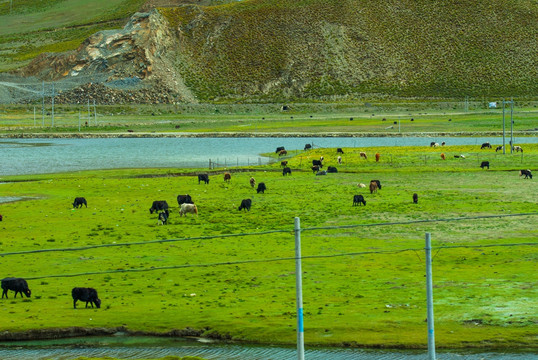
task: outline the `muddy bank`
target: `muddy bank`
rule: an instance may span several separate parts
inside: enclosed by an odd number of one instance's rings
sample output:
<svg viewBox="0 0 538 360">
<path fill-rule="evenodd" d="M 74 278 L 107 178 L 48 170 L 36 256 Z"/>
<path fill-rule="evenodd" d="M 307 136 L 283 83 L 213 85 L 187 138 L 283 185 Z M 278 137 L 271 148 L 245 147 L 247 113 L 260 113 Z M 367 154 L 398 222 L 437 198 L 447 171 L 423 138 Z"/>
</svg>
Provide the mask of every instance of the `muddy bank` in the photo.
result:
<svg viewBox="0 0 538 360">
<path fill-rule="evenodd" d="M 234 132 L 198 132 L 194 133 L 186 132 L 136 132 L 111 133 L 41 133 L 0 133 L 0 138 L 300 138 L 323 137 L 327 138 L 340 137 L 358 138 L 365 137 L 473 137 L 502 136 L 502 131 L 478 132 L 408 132 L 404 133 L 364 132 L 357 133 L 341 132 L 299 133 L 284 133 L 278 132 L 256 133 Z M 538 136 L 538 131 L 533 130 L 529 131 L 520 131 L 514 132 L 514 136 Z"/>
</svg>

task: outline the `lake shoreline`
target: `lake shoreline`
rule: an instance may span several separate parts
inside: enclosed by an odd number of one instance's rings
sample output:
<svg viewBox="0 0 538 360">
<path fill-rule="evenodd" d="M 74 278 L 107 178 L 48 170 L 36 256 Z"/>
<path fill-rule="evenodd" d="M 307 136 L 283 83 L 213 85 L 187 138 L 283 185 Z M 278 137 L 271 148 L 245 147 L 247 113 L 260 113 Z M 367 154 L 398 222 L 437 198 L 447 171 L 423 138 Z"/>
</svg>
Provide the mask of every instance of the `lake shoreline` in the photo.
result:
<svg viewBox="0 0 538 360">
<path fill-rule="evenodd" d="M 241 132 L 148 132 L 94 133 L 87 132 L 65 133 L 0 133 L 0 138 L 14 139 L 21 138 L 129 138 L 280 138 L 306 138 L 319 137 L 323 138 L 346 137 L 354 138 L 373 137 L 423 137 L 427 138 L 432 137 L 470 137 L 503 136 L 503 131 L 488 131 L 486 132 L 407 132 L 403 133 L 391 132 L 362 132 L 358 133 L 342 132 L 308 133 L 278 132 L 255 133 Z M 538 131 L 534 130 L 527 131 L 513 131 L 514 136 L 522 137 L 533 137 L 538 136 Z M 506 138 L 510 137 L 510 133 L 505 133 Z"/>
</svg>

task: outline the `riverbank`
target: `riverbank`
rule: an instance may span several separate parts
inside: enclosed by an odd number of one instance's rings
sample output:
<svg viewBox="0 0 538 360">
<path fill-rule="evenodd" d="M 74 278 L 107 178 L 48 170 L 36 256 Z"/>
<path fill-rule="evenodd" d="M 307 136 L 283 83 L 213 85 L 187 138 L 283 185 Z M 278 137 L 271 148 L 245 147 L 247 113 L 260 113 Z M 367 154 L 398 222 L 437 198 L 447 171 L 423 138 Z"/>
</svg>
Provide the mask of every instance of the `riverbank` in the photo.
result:
<svg viewBox="0 0 538 360">
<path fill-rule="evenodd" d="M 408 132 L 404 133 L 374 132 L 362 132 L 358 133 L 342 132 L 294 133 L 296 132 L 266 132 L 262 133 L 228 132 L 124 132 L 81 132 L 59 133 L 0 133 L 0 138 L 12 139 L 25 138 L 130 138 L 309 138 L 316 137 L 335 138 L 340 137 L 344 138 L 387 137 L 423 137 L 427 138 L 444 137 L 502 137 L 503 131 L 486 131 L 484 132 Z M 517 137 L 533 137 L 538 136 L 538 131 L 534 130 L 532 131 L 518 131 L 512 134 Z M 509 139 L 510 133 L 504 135 Z"/>
</svg>

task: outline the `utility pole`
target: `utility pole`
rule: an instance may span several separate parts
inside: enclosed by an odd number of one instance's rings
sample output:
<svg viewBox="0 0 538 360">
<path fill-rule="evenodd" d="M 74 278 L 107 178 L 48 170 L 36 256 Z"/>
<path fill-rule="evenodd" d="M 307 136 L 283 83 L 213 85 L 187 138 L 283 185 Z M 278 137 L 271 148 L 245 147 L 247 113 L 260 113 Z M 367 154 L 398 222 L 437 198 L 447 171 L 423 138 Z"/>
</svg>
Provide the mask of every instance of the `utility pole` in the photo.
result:
<svg viewBox="0 0 538 360">
<path fill-rule="evenodd" d="M 510 102 L 511 106 L 510 116 L 511 128 L 511 138 L 510 143 L 511 155 L 513 152 L 513 146 L 514 148 L 513 139 L 513 108 L 514 104 L 513 99 L 512 97 Z"/>
<path fill-rule="evenodd" d="M 52 121 L 51 124 L 53 128 L 54 126 L 54 100 L 55 96 L 54 81 L 52 84 L 52 110 L 51 117 Z"/>
<path fill-rule="evenodd" d="M 505 138 L 504 123 L 504 98 L 503 101 L 503 154 L 506 154 L 506 142 Z"/>
<path fill-rule="evenodd" d="M 427 299 L 427 316 L 428 338 L 428 360 L 436 360 L 435 347 L 434 324 L 433 299 L 432 271 L 431 246 L 431 233 L 426 233 L 425 241 L 426 269 L 426 277 Z"/>
</svg>

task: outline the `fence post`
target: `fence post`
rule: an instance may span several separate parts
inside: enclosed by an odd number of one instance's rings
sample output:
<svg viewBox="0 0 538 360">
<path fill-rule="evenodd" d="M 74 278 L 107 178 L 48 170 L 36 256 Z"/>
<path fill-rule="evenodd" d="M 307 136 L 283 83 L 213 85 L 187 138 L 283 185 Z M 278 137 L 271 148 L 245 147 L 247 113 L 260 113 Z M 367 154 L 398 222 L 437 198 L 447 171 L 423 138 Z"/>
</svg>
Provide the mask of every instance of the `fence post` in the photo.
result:
<svg viewBox="0 0 538 360">
<path fill-rule="evenodd" d="M 427 316 L 428 338 L 428 360 L 435 360 L 435 346 L 434 325 L 433 302 L 432 272 L 431 261 L 431 237 L 430 233 L 426 233 L 425 241 L 426 263 L 426 277 L 427 299 Z"/>
<path fill-rule="evenodd" d="M 297 360 L 304 360 L 304 337 L 303 314 L 302 286 L 302 276 L 301 259 L 300 218 L 295 216 L 295 248 L 296 270 L 296 291 L 297 313 Z"/>
</svg>

